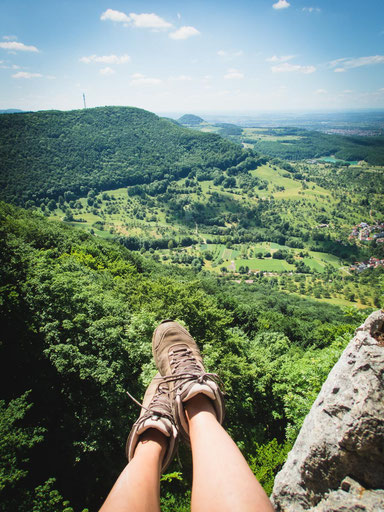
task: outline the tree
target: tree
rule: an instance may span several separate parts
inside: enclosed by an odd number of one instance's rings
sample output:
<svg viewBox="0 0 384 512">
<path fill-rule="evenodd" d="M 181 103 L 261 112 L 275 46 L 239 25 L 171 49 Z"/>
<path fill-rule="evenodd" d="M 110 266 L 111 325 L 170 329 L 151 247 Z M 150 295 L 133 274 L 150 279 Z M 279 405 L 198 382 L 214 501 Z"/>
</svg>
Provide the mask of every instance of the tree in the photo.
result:
<svg viewBox="0 0 384 512">
<path fill-rule="evenodd" d="M 65 215 L 63 220 L 66 222 L 70 222 L 74 221 L 74 219 L 72 211 L 70 209 L 66 209 Z"/>
<path fill-rule="evenodd" d="M 52 199 L 49 201 L 47 206 L 50 211 L 54 211 L 56 208 L 56 202 Z"/>
</svg>

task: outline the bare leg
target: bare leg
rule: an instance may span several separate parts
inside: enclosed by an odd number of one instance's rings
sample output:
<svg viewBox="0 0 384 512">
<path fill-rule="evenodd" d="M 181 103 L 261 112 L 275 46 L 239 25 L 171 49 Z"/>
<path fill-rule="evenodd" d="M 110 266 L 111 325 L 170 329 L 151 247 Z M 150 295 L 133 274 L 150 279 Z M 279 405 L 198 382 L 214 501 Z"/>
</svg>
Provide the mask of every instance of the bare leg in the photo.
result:
<svg viewBox="0 0 384 512">
<path fill-rule="evenodd" d="M 140 440 L 135 451 L 134 457 L 121 473 L 114 486 L 100 510 L 100 512 L 160 512 L 160 483 L 161 463 L 165 452 L 167 441 L 166 437 L 161 433 L 155 429 L 150 428 L 140 436 Z"/>
<path fill-rule="evenodd" d="M 205 395 L 200 394 L 186 402 L 185 407 L 186 414 L 188 419 L 193 461 L 193 482 L 191 511 L 196 512 L 273 512 L 273 508 L 266 494 L 253 474 L 237 446 L 216 419 L 211 401 Z"/>
</svg>

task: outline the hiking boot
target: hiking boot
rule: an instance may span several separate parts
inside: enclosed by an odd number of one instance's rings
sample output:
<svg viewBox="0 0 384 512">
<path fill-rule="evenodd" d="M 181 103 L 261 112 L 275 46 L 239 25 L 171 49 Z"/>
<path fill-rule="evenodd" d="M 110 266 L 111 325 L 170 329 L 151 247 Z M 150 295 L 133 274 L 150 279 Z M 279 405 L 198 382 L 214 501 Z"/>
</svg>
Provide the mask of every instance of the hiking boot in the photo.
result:
<svg viewBox="0 0 384 512">
<path fill-rule="evenodd" d="M 175 425 L 169 391 L 169 387 L 167 383 L 163 381 L 159 372 L 153 379 L 147 389 L 143 399 L 141 414 L 133 426 L 126 443 L 126 454 L 129 462 L 133 458 L 136 447 L 140 439 L 140 435 L 148 429 L 153 428 L 158 430 L 168 438 L 168 445 L 162 463 L 162 472 L 165 470 L 172 460 L 176 451 L 177 443 L 177 429 Z"/>
<path fill-rule="evenodd" d="M 184 440 L 189 443 L 189 428 L 183 405 L 186 401 L 201 393 L 210 398 L 215 409 L 217 420 L 222 423 L 224 415 L 224 402 L 223 395 L 218 384 L 220 378 L 215 374 L 206 372 L 198 346 L 187 330 L 177 323 L 171 320 L 164 320 L 156 329 L 153 335 L 152 344 L 154 358 L 158 369 L 164 381 L 168 383 L 170 392 L 173 399 L 173 407 L 176 424 Z"/>
</svg>

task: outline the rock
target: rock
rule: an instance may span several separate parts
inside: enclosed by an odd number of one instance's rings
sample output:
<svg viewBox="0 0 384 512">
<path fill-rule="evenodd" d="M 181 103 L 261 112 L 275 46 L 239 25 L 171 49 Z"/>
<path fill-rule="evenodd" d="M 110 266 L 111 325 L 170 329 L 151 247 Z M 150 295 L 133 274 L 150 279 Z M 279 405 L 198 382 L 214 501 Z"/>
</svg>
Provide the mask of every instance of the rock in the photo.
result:
<svg viewBox="0 0 384 512">
<path fill-rule="evenodd" d="M 363 325 L 356 330 L 355 336 L 348 345 L 329 375 L 304 422 L 297 439 L 282 469 L 276 477 L 271 499 L 277 511 L 291 512 L 314 511 L 318 512 L 365 511 L 384 512 L 384 330 L 384 311 L 377 311 L 369 316 Z"/>
<path fill-rule="evenodd" d="M 367 511 L 384 512 L 384 490 L 367 490 L 355 481 L 349 477 L 347 477 L 342 481 L 340 490 L 332 491 L 324 497 L 324 498 L 316 507 L 311 509 L 314 512 L 348 512 Z"/>
</svg>

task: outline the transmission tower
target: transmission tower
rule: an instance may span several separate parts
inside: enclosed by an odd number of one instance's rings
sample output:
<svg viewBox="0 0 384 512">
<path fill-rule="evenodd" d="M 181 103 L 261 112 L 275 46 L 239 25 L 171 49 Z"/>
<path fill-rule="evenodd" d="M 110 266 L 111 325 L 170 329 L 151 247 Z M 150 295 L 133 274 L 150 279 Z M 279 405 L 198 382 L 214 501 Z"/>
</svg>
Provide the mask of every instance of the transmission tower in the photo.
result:
<svg viewBox="0 0 384 512">
<path fill-rule="evenodd" d="M 84 109 L 86 109 L 86 100 L 85 93 L 83 93 L 83 99 Z"/>
</svg>

